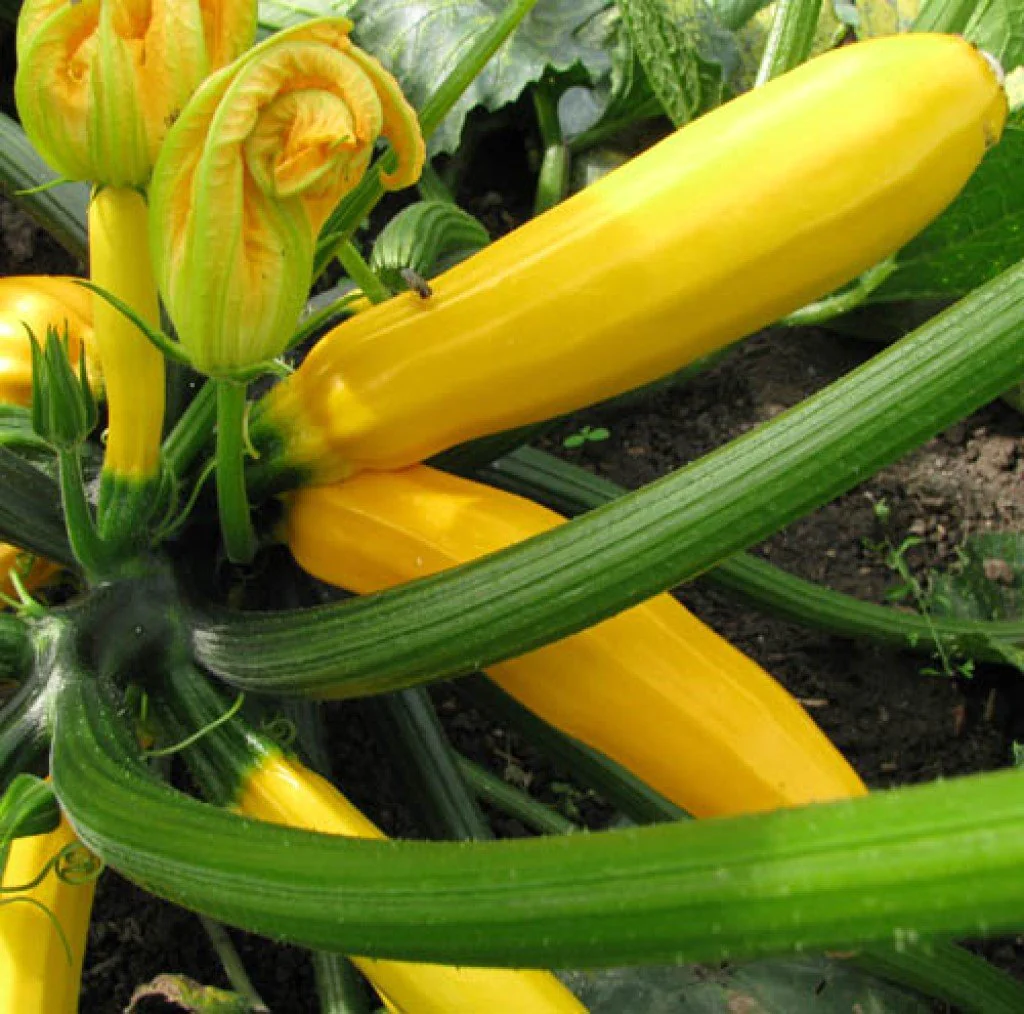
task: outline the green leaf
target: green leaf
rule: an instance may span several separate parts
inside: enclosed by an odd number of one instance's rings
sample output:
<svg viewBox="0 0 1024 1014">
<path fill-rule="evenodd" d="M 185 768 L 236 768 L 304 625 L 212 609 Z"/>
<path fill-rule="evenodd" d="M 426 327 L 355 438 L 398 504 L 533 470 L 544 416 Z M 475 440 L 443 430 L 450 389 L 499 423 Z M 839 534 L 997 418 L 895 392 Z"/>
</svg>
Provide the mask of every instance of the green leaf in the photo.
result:
<svg viewBox="0 0 1024 1014">
<path fill-rule="evenodd" d="M 187 1011 L 191 1014 L 251 1014 L 253 1007 L 246 999 L 235 993 L 204 985 L 182 974 L 165 974 L 157 975 L 151 982 L 135 988 L 125 1014 L 133 1014 L 140 1009 L 148 1009 L 147 1001 L 156 1001 L 163 1007 L 164 1005 Z"/>
<path fill-rule="evenodd" d="M 355 4 L 357 0 L 259 0 L 258 9 L 258 23 L 260 28 L 266 31 L 273 32 L 301 23 L 312 18 L 347 16 Z"/>
<path fill-rule="evenodd" d="M 59 807 L 51 785 L 40 778 L 29 774 L 19 774 L 12 779 L 0 799 L 0 845 L 5 845 L 13 838 L 39 835 L 52 831 L 58 826 L 60 815 Z"/>
<path fill-rule="evenodd" d="M 430 140 L 430 152 L 452 152 L 457 148 L 467 113 L 478 105 L 492 111 L 515 101 L 528 85 L 539 80 L 546 71 L 581 71 L 593 78 L 607 71 L 610 62 L 607 53 L 588 38 L 585 29 L 591 19 L 603 12 L 608 0 L 539 0 L 511 40 L 498 52 L 456 104 Z M 419 110 L 441 80 L 475 38 L 492 23 L 506 5 L 500 0 L 359 0 L 354 9 L 359 44 L 377 56 L 397 78 L 413 105 Z"/>
<path fill-rule="evenodd" d="M 843 5 L 854 7 L 856 11 L 856 31 L 859 39 L 871 38 L 908 31 L 917 15 L 921 0 L 856 0 L 855 3 Z M 835 3 L 837 10 L 841 4 Z"/>
<path fill-rule="evenodd" d="M 669 117 L 679 127 L 722 101 L 724 83 L 738 62 L 730 35 L 719 27 L 703 0 L 617 0 L 624 21 L 649 81 Z"/>
<path fill-rule="evenodd" d="M 984 532 L 970 536 L 962 548 L 961 563 L 953 572 L 936 576 L 928 603 L 929 608 L 935 615 L 978 620 L 1017 620 L 1024 612 L 1024 532 Z"/>
<path fill-rule="evenodd" d="M 452 254 L 473 252 L 487 245 L 490 238 L 485 227 L 474 217 L 448 201 L 435 200 L 418 202 L 406 208 L 388 222 L 375 242 L 370 259 L 370 267 L 388 288 L 397 292 L 409 287 L 402 273 L 403 269 L 409 269 L 425 279 L 435 273 L 440 259 Z"/>
<path fill-rule="evenodd" d="M 1008 73 L 1024 63 L 1024 5 L 1018 0 L 979 0 L 964 32 L 965 37 L 998 58 Z"/>
<path fill-rule="evenodd" d="M 581 85 L 570 87 L 562 96 L 557 108 L 563 137 L 573 142 L 574 149 L 579 150 L 599 142 L 635 122 L 663 115 L 663 107 L 654 93 L 632 40 L 616 7 L 611 5 L 602 15 L 594 18 L 585 29 L 587 37 L 592 37 L 610 56 L 608 71 L 594 77 L 589 87 Z"/>
<path fill-rule="evenodd" d="M 959 197 L 942 216 L 898 252 L 896 260 L 896 271 L 868 297 L 868 302 L 958 298 L 992 278 L 1024 256 L 1024 191 L 1020 184 L 1020 167 L 1024 158 L 1024 129 L 1008 127 L 1001 142 L 988 154 Z"/>
<path fill-rule="evenodd" d="M 648 968 L 623 968 L 591 973 L 566 973 L 563 978 L 593 1014 L 637 1014 L 655 1011 L 684 1011 L 688 1014 L 771 1014 L 812 1011 L 816 1014 L 847 1014 L 858 1010 L 875 1014 L 929 1014 L 933 1009 L 932 1004 L 867 975 L 849 963 L 819 957 L 735 965 L 715 966 L 691 965 Z"/>
</svg>

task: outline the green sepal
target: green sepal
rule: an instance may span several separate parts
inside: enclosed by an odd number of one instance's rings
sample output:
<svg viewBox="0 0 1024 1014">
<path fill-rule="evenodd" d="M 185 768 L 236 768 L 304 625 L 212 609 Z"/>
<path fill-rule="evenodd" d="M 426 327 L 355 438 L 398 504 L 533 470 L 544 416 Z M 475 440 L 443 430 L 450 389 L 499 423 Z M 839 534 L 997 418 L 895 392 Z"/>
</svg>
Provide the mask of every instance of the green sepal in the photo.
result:
<svg viewBox="0 0 1024 1014">
<path fill-rule="evenodd" d="M 409 287 L 402 274 L 403 269 L 409 269 L 426 279 L 433 274 L 440 259 L 447 255 L 462 251 L 475 252 L 488 244 L 490 240 L 487 230 L 478 220 L 450 202 L 435 200 L 418 202 L 406 208 L 389 221 L 376 239 L 370 258 L 370 267 L 391 291 L 397 292 Z"/>
<path fill-rule="evenodd" d="M 19 774 L 12 779 L 0 799 L 0 875 L 4 869 L 11 842 L 18 837 L 30 837 L 51 832 L 58 826 L 60 819 L 60 809 L 52 786 L 40 778 L 27 774 Z"/>
<path fill-rule="evenodd" d="M 86 279 L 74 279 L 76 283 L 98 295 L 131 321 L 148 340 L 161 352 L 170 359 L 184 365 L 190 365 L 191 361 L 183 348 L 179 343 L 159 329 L 152 326 L 129 305 L 111 292 Z"/>
<path fill-rule="evenodd" d="M 850 800 L 757 815 L 552 838 L 478 843 L 439 843 L 363 840 L 311 833 L 242 818 L 175 793 L 139 762 L 135 740 L 118 714 L 119 700 L 108 682 L 82 670 L 69 653 L 61 666 L 51 770 L 59 799 L 85 845 L 113 867 L 151 892 L 244 929 L 313 947 L 394 959 L 511 967 L 591 966 L 664 961 L 714 961 L 804 950 L 849 949 L 866 943 L 1011 930 L 1019 926 L 1024 894 L 1024 775 L 1014 771 L 968 777 Z"/>
<path fill-rule="evenodd" d="M 32 348 L 32 424 L 37 435 L 57 451 L 69 450 L 77 447 L 86 440 L 97 424 L 98 411 L 87 373 L 84 346 L 80 349 L 79 364 L 80 373 L 76 375 L 69 358 L 69 340 L 67 332 L 61 337 L 53 327 L 49 329 L 42 348 L 31 330 L 27 328 Z"/>
</svg>

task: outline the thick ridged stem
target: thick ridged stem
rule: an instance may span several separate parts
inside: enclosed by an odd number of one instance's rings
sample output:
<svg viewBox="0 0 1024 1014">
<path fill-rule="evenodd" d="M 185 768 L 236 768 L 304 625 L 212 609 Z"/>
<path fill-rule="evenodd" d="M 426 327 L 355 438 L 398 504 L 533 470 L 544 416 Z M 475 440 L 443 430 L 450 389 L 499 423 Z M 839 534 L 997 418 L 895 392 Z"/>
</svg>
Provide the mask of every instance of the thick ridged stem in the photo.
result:
<svg viewBox="0 0 1024 1014">
<path fill-rule="evenodd" d="M 8 448 L 0 446 L 0 538 L 31 552 L 68 565 L 75 565 L 75 557 L 69 544 L 62 511 L 59 485 L 52 478 Z"/>
<path fill-rule="evenodd" d="M 423 815 L 434 837 L 449 840 L 487 840 L 494 836 L 468 787 L 428 695 L 421 687 L 371 699 L 368 703 L 383 740 L 397 758 L 411 790 L 409 794 Z"/>
<path fill-rule="evenodd" d="M 786 413 L 693 464 L 570 523 L 478 561 L 387 592 L 314 609 L 276 613 L 272 618 L 221 614 L 197 625 L 194 644 L 199 659 L 234 685 L 262 692 L 341 696 L 377 692 L 475 670 L 565 636 L 703 572 L 833 498 L 993 398 L 1024 374 L 1024 264 L 1018 264 L 858 369 Z"/>
<path fill-rule="evenodd" d="M 988 662 L 1013 662 L 1024 649 L 1024 621 L 975 621 L 915 614 L 863 601 L 789 574 L 766 561 L 748 554 L 737 554 L 722 561 L 698 579 L 738 595 L 767 613 L 846 637 L 864 637 L 903 649 L 932 654 L 938 638 L 946 650 Z M 613 483 L 534 448 L 524 447 L 475 472 L 483 481 L 540 502 L 572 517 L 608 503 L 629 492 Z"/>
<path fill-rule="evenodd" d="M 393 958 L 491 965 L 602 965 L 671 959 L 704 961 L 792 951 L 847 948 L 874 941 L 1001 931 L 1018 925 L 1024 898 L 1024 782 L 1017 771 L 980 775 L 834 803 L 744 817 L 688 822 L 617 832 L 486 843 L 436 843 L 353 840 L 245 820 L 182 796 L 158 782 L 136 758 L 137 747 L 121 720 L 109 685 L 65 666 L 57 703 L 52 772 L 57 795 L 85 843 L 109 863 L 159 896 L 180 900 L 222 921 L 311 946 Z"/>
<path fill-rule="evenodd" d="M 755 88 L 787 72 L 806 60 L 810 54 L 823 0 L 778 0 L 765 48 L 755 81 Z"/>
</svg>

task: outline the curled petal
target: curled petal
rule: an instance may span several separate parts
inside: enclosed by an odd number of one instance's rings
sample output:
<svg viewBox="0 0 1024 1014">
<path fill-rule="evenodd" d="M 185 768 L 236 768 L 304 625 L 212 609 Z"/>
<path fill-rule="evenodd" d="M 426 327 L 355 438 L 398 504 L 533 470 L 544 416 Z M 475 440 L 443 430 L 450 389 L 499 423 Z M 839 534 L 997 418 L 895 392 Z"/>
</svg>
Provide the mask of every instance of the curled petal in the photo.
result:
<svg viewBox="0 0 1024 1014">
<path fill-rule="evenodd" d="M 16 99 L 24 128 L 45 159 L 66 178 L 91 180 L 117 186 L 145 186 L 165 133 L 200 82 L 214 70 L 237 57 L 251 45 L 256 27 L 256 4 L 251 0 L 124 0 L 25 0 L 18 21 Z"/>
<path fill-rule="evenodd" d="M 343 19 L 318 19 L 277 34 L 207 81 L 189 103 L 168 136 L 155 169 L 150 190 L 151 244 L 157 281 L 181 341 L 197 368 L 214 376 L 229 376 L 278 355 L 287 341 L 307 294 L 317 234 L 332 209 L 363 177 L 379 137 L 388 137 L 400 152 L 399 182 L 412 182 L 422 169 L 423 149 L 414 114 L 392 78 L 372 59 L 355 48 L 348 37 L 351 24 Z"/>
</svg>

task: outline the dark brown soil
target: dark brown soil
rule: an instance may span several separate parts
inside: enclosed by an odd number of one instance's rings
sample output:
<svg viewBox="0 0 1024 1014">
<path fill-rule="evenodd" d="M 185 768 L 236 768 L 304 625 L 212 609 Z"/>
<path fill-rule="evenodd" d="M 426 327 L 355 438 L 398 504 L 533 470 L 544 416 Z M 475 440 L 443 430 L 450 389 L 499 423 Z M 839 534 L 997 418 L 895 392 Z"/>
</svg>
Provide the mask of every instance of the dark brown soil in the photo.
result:
<svg viewBox="0 0 1024 1014">
<path fill-rule="evenodd" d="M 754 612 L 701 583 L 681 589 L 680 597 L 702 618 L 764 665 L 801 700 L 871 786 L 878 788 L 1005 766 L 1024 717 L 1016 674 L 983 667 L 969 680 L 922 674 L 923 660 L 803 629 Z M 896 545 L 908 533 L 924 539 L 907 556 L 919 573 L 949 565 L 967 533 L 1019 527 L 1024 512 L 1024 442 L 1019 415 L 1000 402 L 959 424 L 838 501 L 782 531 L 758 550 L 782 568 L 867 600 L 880 601 L 895 577 L 874 545 L 887 536 Z M 547 437 L 547 446 L 631 488 L 690 461 L 801 400 L 871 355 L 872 346 L 822 332 L 775 332 L 746 342 L 684 388 L 650 397 L 627 412 L 610 408 L 587 412 Z M 81 1009 L 88 1014 L 121 1012 L 134 988 L 162 971 L 180 972 L 207 983 L 224 985 L 224 978 L 195 916 L 160 904 L 109 872 L 101 883 L 87 958 Z M 451 691 L 442 687 L 435 695 L 450 734 L 460 749 L 553 803 L 566 805 L 565 774 L 488 717 L 459 704 Z M 399 803 L 396 782 L 363 723 L 358 704 L 332 709 L 335 760 L 344 789 L 391 833 L 416 834 L 415 822 Z M 239 935 L 237 939 L 255 984 L 275 1014 L 314 1011 L 312 973 L 304 954 Z M 6 202 L 0 202 L 0 274 L 74 271 L 78 268 Z M 986 946 L 987 953 L 1017 974 L 1024 974 L 1024 943 L 1018 938 Z M 584 425 L 607 427 L 609 439 L 566 451 L 560 440 Z M 572 800 L 590 826 L 602 826 L 612 814 L 586 792 Z M 524 833 L 516 822 L 495 816 L 496 829 L 503 834 Z M 883 499 L 891 512 L 883 530 L 873 506 Z"/>
</svg>

